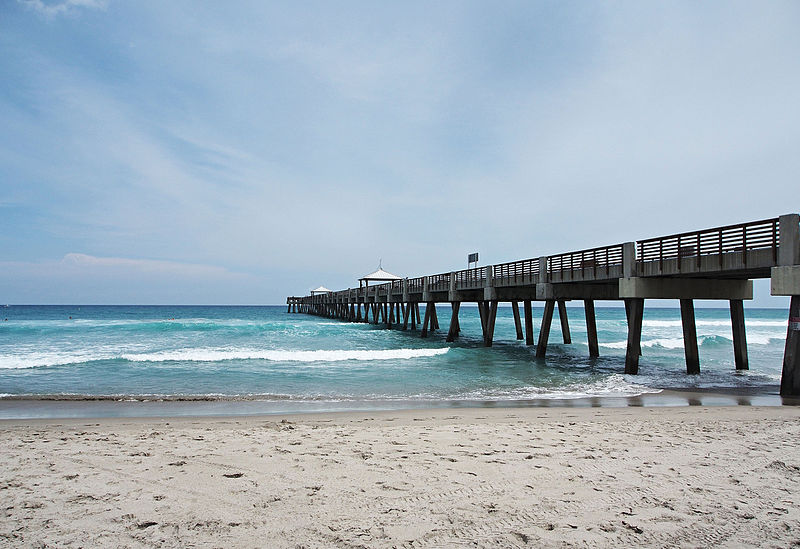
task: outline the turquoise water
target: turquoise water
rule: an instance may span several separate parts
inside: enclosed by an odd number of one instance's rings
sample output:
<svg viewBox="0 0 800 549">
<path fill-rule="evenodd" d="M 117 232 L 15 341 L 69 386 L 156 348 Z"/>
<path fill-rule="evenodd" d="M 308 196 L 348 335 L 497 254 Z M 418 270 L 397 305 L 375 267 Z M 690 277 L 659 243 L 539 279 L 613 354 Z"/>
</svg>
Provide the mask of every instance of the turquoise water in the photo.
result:
<svg viewBox="0 0 800 549">
<path fill-rule="evenodd" d="M 645 308 L 639 376 L 624 375 L 626 327 L 624 308 L 597 308 L 601 358 L 589 359 L 582 307 L 569 308 L 572 345 L 563 345 L 557 314 L 553 322 L 547 358 L 535 359 L 533 349 L 516 339 L 511 308 L 499 308 L 493 348 L 483 348 L 477 308 L 464 306 L 461 310 L 462 337 L 454 344 L 444 342 L 450 314 L 449 307 L 438 307 L 441 330 L 423 340 L 418 333 L 286 312 L 286 307 L 54 306 L 12 306 L 0 309 L 0 396 L 15 396 L 194 397 L 217 396 L 275 401 L 278 411 L 282 402 L 335 403 L 338 409 L 369 406 L 369 402 L 494 401 L 640 395 L 675 388 L 746 388 L 751 391 L 776 392 L 780 377 L 787 311 L 776 309 L 746 309 L 750 370 L 739 374 L 734 370 L 729 311 L 725 309 L 697 309 L 697 323 L 702 373 L 697 376 L 686 376 L 679 309 Z M 535 329 L 537 338 L 542 310 L 534 308 Z"/>
</svg>

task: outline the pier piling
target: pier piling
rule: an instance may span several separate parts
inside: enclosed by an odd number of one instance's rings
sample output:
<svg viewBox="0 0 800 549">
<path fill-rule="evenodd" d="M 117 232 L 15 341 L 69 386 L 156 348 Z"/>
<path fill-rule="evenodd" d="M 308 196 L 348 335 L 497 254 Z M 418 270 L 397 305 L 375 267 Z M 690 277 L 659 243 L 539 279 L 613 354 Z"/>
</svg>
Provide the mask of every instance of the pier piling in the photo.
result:
<svg viewBox="0 0 800 549">
<path fill-rule="evenodd" d="M 571 338 L 565 300 L 557 300 L 560 321 L 563 340 L 563 344 L 571 344 Z"/>
<path fill-rule="evenodd" d="M 638 374 L 641 337 L 644 303 L 644 298 L 631 298 L 626 300 L 627 309 L 629 310 L 628 321 L 628 339 L 626 352 L 625 369 L 625 374 Z"/>
<path fill-rule="evenodd" d="M 746 338 L 744 309 L 742 300 L 730 300 L 730 307 L 732 330 L 732 335 L 734 350 L 735 366 L 736 370 L 745 370 L 749 369 L 749 365 Z"/>
<path fill-rule="evenodd" d="M 523 331 L 521 322 L 519 309 L 517 300 L 511 302 L 516 331 L 516 336 L 517 340 L 523 340 Z"/>
<path fill-rule="evenodd" d="M 498 300 L 492 300 L 486 304 L 488 304 L 487 309 L 487 326 L 485 338 L 484 340 L 485 346 L 490 347 L 493 345 L 493 338 L 498 305 Z"/>
<path fill-rule="evenodd" d="M 599 356 L 599 349 L 596 324 L 594 301 L 590 299 L 586 299 L 584 302 L 585 318 L 587 330 L 587 335 L 589 352 L 589 356 L 595 358 Z"/>
<path fill-rule="evenodd" d="M 446 340 L 448 342 L 453 342 L 459 334 L 459 321 L 458 319 L 460 306 L 460 302 L 452 302 L 451 306 L 452 308 L 451 318 L 450 325 L 448 333 Z"/>
<path fill-rule="evenodd" d="M 525 300 L 524 303 L 525 331 L 525 335 L 526 345 L 533 345 L 534 341 L 534 334 L 532 312 L 532 307 L 531 300 Z"/>
<path fill-rule="evenodd" d="M 700 374 L 700 369 L 696 325 L 694 307 L 692 299 L 680 299 L 680 306 L 683 332 L 686 368 L 687 374 Z"/>
<path fill-rule="evenodd" d="M 783 396 L 800 396 L 800 295 L 791 296 L 787 334 L 784 357 L 780 393 Z"/>
<path fill-rule="evenodd" d="M 432 303 L 428 302 L 430 303 L 426 303 L 424 320 L 422 325 L 421 334 L 421 338 L 427 338 L 428 334 L 428 329 L 431 319 L 431 312 L 432 306 L 431 308 Z"/>
<path fill-rule="evenodd" d="M 487 338 L 487 302 L 483 301 L 479 301 L 477 302 L 481 324 L 482 335 L 485 342 Z"/>
<path fill-rule="evenodd" d="M 546 300 L 545 303 L 542 321 L 540 328 L 538 344 L 537 345 L 536 356 L 542 358 L 546 357 L 546 352 L 552 320 L 555 304 L 555 300 Z"/>
</svg>

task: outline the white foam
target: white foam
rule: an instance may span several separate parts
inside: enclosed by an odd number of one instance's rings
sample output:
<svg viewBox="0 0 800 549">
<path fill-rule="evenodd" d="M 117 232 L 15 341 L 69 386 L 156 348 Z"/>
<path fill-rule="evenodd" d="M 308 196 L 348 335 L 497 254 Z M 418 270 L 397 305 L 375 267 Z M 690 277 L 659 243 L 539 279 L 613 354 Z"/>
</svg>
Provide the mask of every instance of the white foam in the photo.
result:
<svg viewBox="0 0 800 549">
<path fill-rule="evenodd" d="M 288 362 L 331 362 L 353 360 L 363 361 L 372 360 L 399 360 L 442 355 L 448 352 L 450 348 L 428 349 L 353 350 L 327 350 L 305 351 L 275 350 L 186 349 L 146 353 L 114 353 L 107 351 L 76 353 L 39 352 L 22 355 L 0 355 L 0 369 L 20 369 L 85 363 L 90 361 L 123 359 L 135 362 L 158 362 L 175 361 L 208 362 L 255 359 Z"/>
<path fill-rule="evenodd" d="M 572 383 L 561 389 L 532 386 L 522 387 L 499 393 L 491 391 L 484 392 L 478 391 L 465 394 L 460 397 L 466 400 L 515 400 L 538 399 L 572 399 L 592 397 L 627 397 L 650 393 L 658 393 L 662 390 L 631 382 L 623 374 L 613 374 L 603 379 L 588 383 Z"/>
<path fill-rule="evenodd" d="M 662 328 L 675 327 L 679 328 L 683 325 L 681 320 L 643 320 L 642 327 L 657 327 Z M 786 321 L 756 320 L 745 320 L 746 327 L 786 327 Z M 696 320 L 696 326 L 706 326 L 731 327 L 731 322 L 728 320 Z"/>
<path fill-rule="evenodd" d="M 23 355 L 0 355 L 0 369 L 21 369 L 82 363 L 97 360 L 106 360 L 115 358 L 113 354 L 109 354 L 101 352 L 89 353 L 71 353 L 73 354 L 54 352 L 37 352 Z"/>
<path fill-rule="evenodd" d="M 654 347 L 660 347 L 668 349 L 672 349 L 683 348 L 683 342 L 682 338 L 660 338 L 656 339 L 641 341 L 640 345 L 647 348 Z M 627 341 L 621 341 L 606 343 L 599 343 L 599 346 L 608 348 L 619 349 L 623 349 L 627 348 Z"/>
<path fill-rule="evenodd" d="M 658 347 L 666 349 L 680 349 L 684 348 L 683 337 L 676 337 L 674 338 L 659 338 L 641 341 L 641 347 L 648 348 Z M 783 341 L 783 337 L 776 337 L 766 334 L 747 334 L 746 337 L 748 345 L 768 345 L 774 342 L 778 342 Z M 627 340 L 614 342 L 598 343 L 602 347 L 616 349 L 627 349 Z M 724 339 L 733 341 L 729 337 L 712 334 L 698 335 L 699 339 L 698 343 L 702 345 L 706 338 L 722 337 Z"/>
<path fill-rule="evenodd" d="M 133 354 L 124 354 L 120 357 L 130 361 L 141 362 L 189 361 L 198 362 L 213 362 L 229 360 L 250 360 L 255 359 L 286 362 L 328 362 L 354 360 L 364 361 L 371 360 L 391 360 L 438 356 L 448 352 L 450 348 L 437 348 L 433 349 L 400 349 L 378 350 L 320 350 L 308 351 L 286 350 L 236 350 L 214 349 L 189 349 L 151 353 Z"/>
<path fill-rule="evenodd" d="M 752 344 L 759 345 L 768 345 L 774 342 L 785 342 L 785 336 L 777 336 L 777 337 L 766 334 L 761 334 L 747 333 L 746 338 L 748 345 Z"/>
</svg>

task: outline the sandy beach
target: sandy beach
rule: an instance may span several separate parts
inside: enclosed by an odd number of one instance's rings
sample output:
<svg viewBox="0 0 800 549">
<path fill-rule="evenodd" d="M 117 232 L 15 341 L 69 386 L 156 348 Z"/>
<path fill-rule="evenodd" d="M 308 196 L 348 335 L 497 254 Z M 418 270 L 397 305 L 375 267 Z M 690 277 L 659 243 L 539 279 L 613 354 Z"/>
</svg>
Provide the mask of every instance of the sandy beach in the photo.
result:
<svg viewBox="0 0 800 549">
<path fill-rule="evenodd" d="M 786 547 L 800 544 L 800 407 L 700 407 L 677 408 L 491 409 L 436 410 L 222 418 L 62 420 L 13 420 L 0 422 L 0 547 L 564 547 L 674 547 L 745 546 Z"/>
</svg>

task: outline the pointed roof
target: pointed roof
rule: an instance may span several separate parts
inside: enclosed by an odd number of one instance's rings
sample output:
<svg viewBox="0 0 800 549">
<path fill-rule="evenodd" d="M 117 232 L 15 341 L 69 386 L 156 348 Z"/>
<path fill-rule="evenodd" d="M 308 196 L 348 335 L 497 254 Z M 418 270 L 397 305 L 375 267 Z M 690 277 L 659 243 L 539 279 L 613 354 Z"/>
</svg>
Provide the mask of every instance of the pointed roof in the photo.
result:
<svg viewBox="0 0 800 549">
<path fill-rule="evenodd" d="M 331 290 L 323 286 L 319 286 L 319 287 L 313 290 L 311 290 L 311 294 L 320 293 L 329 293 L 332 291 Z"/>
<path fill-rule="evenodd" d="M 387 272 L 380 268 L 374 272 L 366 275 L 358 280 L 362 281 L 385 281 L 400 280 L 401 277 Z"/>
</svg>

